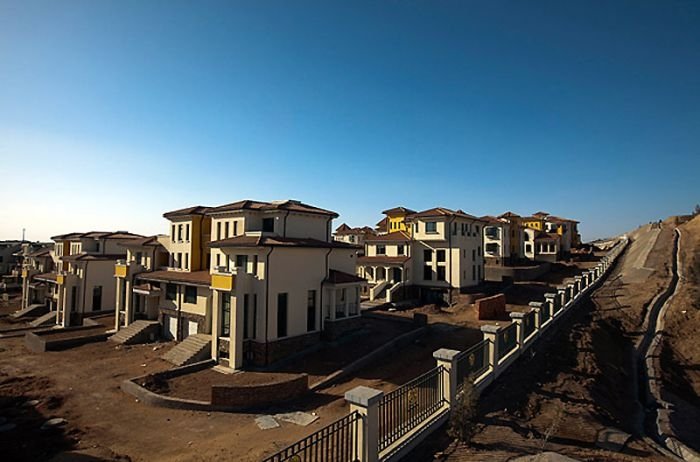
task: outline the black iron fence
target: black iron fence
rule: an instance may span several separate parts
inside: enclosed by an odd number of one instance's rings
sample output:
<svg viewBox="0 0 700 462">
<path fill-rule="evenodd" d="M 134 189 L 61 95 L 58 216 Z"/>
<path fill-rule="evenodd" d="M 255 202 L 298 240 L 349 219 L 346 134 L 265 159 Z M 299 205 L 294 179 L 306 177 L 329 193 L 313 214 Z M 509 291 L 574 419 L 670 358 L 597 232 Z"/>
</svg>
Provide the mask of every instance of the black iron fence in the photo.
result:
<svg viewBox="0 0 700 462">
<path fill-rule="evenodd" d="M 524 331 L 524 338 L 526 339 L 534 332 L 536 327 L 535 318 L 536 313 L 534 310 L 525 314 L 522 321 L 522 327 Z"/>
<path fill-rule="evenodd" d="M 358 412 L 354 412 L 334 422 L 303 439 L 267 458 L 262 462 L 354 462 L 360 460 L 360 445 L 361 417 Z"/>
<path fill-rule="evenodd" d="M 479 377 L 489 368 L 488 355 L 491 343 L 487 340 L 483 340 L 467 350 L 459 353 L 456 358 L 456 368 L 458 392 L 460 392 L 466 380 Z"/>
<path fill-rule="evenodd" d="M 498 332 L 497 338 L 499 349 L 498 348 L 499 359 L 503 358 L 506 355 L 516 348 L 517 344 L 517 323 L 513 323 Z"/>
<path fill-rule="evenodd" d="M 440 365 L 384 396 L 379 404 L 379 450 L 382 451 L 398 440 L 408 432 L 415 428 L 441 408 L 446 402 L 443 387 L 443 375 L 447 371 Z"/>
<path fill-rule="evenodd" d="M 542 304 L 540 311 L 541 321 L 541 325 L 542 325 L 550 319 L 551 315 L 549 304 L 549 303 L 546 302 Z"/>
</svg>

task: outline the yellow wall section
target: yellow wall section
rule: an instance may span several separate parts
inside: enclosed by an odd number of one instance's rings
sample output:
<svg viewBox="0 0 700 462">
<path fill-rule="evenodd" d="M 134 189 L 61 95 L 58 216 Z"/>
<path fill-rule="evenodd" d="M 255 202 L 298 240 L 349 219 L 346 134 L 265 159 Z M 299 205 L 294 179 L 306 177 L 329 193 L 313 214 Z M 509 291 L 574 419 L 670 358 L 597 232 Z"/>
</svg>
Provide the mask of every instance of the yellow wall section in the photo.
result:
<svg viewBox="0 0 700 462">
<path fill-rule="evenodd" d="M 127 276 L 127 266 L 125 265 L 124 265 L 119 264 L 115 265 L 115 276 L 117 277 L 126 278 Z"/>
<path fill-rule="evenodd" d="M 211 283 L 212 288 L 219 290 L 229 291 L 233 290 L 235 280 L 235 276 L 231 274 L 232 275 L 216 274 L 212 274 Z"/>
<path fill-rule="evenodd" d="M 411 235 L 411 226 L 407 225 L 405 221 L 406 215 L 397 215 L 393 216 L 388 216 L 389 220 L 389 227 L 388 232 L 390 233 L 399 231 L 403 231 Z"/>
<path fill-rule="evenodd" d="M 196 215 L 192 218 L 191 241 L 191 257 L 190 259 L 191 271 L 197 271 L 206 269 L 207 263 L 209 259 L 209 253 L 205 250 L 207 249 L 206 245 L 210 239 L 211 227 L 211 218 Z"/>
</svg>

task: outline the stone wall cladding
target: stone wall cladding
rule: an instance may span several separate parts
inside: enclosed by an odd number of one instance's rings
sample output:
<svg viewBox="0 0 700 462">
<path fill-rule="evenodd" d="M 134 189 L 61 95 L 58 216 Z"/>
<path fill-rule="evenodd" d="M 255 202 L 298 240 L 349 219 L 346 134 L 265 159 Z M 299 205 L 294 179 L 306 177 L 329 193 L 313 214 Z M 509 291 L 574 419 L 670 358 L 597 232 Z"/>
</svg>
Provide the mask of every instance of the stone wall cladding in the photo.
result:
<svg viewBox="0 0 700 462">
<path fill-rule="evenodd" d="M 479 299 L 474 304 L 477 311 L 478 317 L 479 320 L 498 319 L 504 318 L 506 315 L 506 299 L 504 294 L 498 294 L 493 296 Z"/>
<path fill-rule="evenodd" d="M 361 327 L 361 316 L 356 316 L 356 317 L 337 319 L 334 321 L 326 320 L 324 324 L 323 338 L 326 340 L 333 340 L 350 331 L 360 329 Z"/>
<path fill-rule="evenodd" d="M 210 330 L 205 316 L 161 307 L 160 309 L 159 323 L 163 326 L 165 321 L 164 316 L 166 315 L 175 317 L 179 316 L 179 319 L 177 340 L 182 340 L 186 336 L 182 334 L 186 333 L 188 321 L 196 321 L 198 325 L 198 333 L 203 333 L 208 334 Z"/>
<path fill-rule="evenodd" d="M 321 332 L 313 332 L 308 334 L 269 342 L 267 345 L 263 342 L 258 342 L 250 340 L 247 355 L 248 366 L 267 366 L 312 346 L 320 342 L 321 338 Z"/>
<path fill-rule="evenodd" d="M 264 407 L 301 396 L 309 391 L 308 382 L 308 377 L 305 373 L 296 375 L 291 375 L 287 378 L 277 381 L 264 384 L 246 385 L 213 385 L 211 391 L 211 405 L 218 406 L 234 409 L 247 409 Z"/>
</svg>

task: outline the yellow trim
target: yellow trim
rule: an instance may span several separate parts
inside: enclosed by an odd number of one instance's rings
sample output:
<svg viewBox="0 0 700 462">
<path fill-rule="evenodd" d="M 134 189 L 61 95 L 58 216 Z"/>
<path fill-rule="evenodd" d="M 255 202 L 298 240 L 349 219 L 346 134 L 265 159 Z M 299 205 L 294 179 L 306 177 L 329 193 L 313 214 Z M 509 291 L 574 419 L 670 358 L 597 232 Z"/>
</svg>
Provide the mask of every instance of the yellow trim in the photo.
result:
<svg viewBox="0 0 700 462">
<path fill-rule="evenodd" d="M 56 276 L 56 283 L 59 285 L 63 285 L 65 281 L 65 276 L 60 274 Z"/>
<path fill-rule="evenodd" d="M 27 269 L 23 269 L 22 272 L 22 277 L 25 278 L 28 276 L 28 272 Z"/>
<path fill-rule="evenodd" d="M 115 277 L 126 278 L 127 276 L 127 266 L 122 264 L 116 264 L 115 267 Z"/>
<path fill-rule="evenodd" d="M 232 274 L 212 274 L 211 283 L 211 287 L 214 289 L 226 291 L 230 291 L 234 289 L 235 276 Z"/>
</svg>

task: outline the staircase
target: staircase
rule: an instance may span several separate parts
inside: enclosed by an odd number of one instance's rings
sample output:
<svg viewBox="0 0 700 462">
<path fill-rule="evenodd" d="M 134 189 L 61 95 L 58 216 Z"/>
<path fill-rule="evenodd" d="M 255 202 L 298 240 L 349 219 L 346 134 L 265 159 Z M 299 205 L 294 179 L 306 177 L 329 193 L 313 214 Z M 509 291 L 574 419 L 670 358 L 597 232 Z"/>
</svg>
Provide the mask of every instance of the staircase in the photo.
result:
<svg viewBox="0 0 700 462">
<path fill-rule="evenodd" d="M 386 302 L 394 302 L 396 297 L 393 295 L 401 288 L 402 284 L 401 282 L 397 282 L 390 288 L 386 290 Z"/>
<path fill-rule="evenodd" d="M 48 311 L 48 307 L 44 304 L 32 304 L 26 308 L 15 312 L 9 315 L 14 319 L 19 319 L 23 317 L 36 317 L 40 316 L 44 314 Z"/>
<path fill-rule="evenodd" d="M 369 293 L 369 298 L 372 302 L 373 301 L 380 297 L 382 291 L 389 285 L 389 281 L 384 280 L 378 283 L 374 286 L 370 288 Z"/>
<path fill-rule="evenodd" d="M 31 327 L 38 327 L 48 325 L 56 325 L 56 311 L 51 311 L 41 316 L 40 316 L 29 323 Z"/>
<path fill-rule="evenodd" d="M 160 324 L 156 321 L 137 320 L 133 322 L 128 326 L 121 329 L 115 334 L 108 338 L 109 340 L 125 345 L 151 342 L 157 340 L 160 330 Z"/>
<path fill-rule="evenodd" d="M 163 359 L 177 366 L 182 366 L 196 362 L 206 360 L 211 358 L 211 336 L 204 334 L 194 334 L 189 336 L 162 356 Z"/>
</svg>

